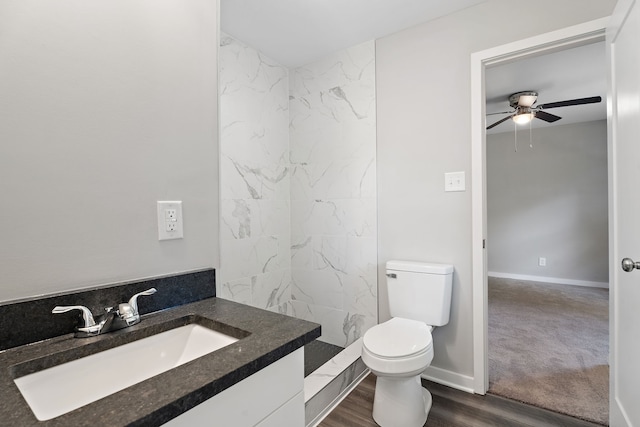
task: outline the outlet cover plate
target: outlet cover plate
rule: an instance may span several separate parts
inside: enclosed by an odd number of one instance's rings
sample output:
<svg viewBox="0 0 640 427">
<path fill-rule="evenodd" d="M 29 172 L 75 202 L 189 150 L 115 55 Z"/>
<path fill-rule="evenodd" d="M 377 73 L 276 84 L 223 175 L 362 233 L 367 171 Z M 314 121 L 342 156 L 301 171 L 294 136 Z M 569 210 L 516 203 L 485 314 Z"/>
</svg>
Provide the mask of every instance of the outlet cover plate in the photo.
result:
<svg viewBox="0 0 640 427">
<path fill-rule="evenodd" d="M 183 226 L 182 203 L 181 201 L 157 201 L 157 208 L 158 239 L 161 241 L 165 240 L 182 239 L 183 237 Z"/>
</svg>

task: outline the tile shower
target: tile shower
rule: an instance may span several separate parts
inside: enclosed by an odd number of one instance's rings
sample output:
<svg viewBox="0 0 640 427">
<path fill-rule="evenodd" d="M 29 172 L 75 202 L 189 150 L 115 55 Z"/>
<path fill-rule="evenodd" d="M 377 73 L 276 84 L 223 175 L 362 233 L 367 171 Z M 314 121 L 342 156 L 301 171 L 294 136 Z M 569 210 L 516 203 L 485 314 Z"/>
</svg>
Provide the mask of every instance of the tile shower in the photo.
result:
<svg viewBox="0 0 640 427">
<path fill-rule="evenodd" d="M 287 69 L 230 36 L 222 34 L 219 55 L 220 72 L 221 230 L 221 262 L 217 280 L 220 297 L 313 321 L 322 324 L 322 341 L 342 347 L 352 344 L 377 322 L 377 312 L 375 50 L 373 41 L 338 52 L 325 59 L 299 68 Z"/>
</svg>

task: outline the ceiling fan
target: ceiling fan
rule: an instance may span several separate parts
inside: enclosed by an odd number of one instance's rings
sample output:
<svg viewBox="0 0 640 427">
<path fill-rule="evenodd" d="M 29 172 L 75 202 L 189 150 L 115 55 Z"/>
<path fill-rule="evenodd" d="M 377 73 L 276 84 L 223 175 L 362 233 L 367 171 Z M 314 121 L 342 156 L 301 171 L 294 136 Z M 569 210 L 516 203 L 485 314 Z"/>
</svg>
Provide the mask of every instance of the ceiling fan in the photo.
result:
<svg viewBox="0 0 640 427">
<path fill-rule="evenodd" d="M 535 106 L 534 105 L 537 100 L 538 93 L 534 91 L 525 91 L 515 93 L 509 96 L 508 100 L 510 105 L 514 110 L 486 114 L 488 115 L 505 114 L 509 115 L 486 127 L 487 131 L 511 118 L 515 122 L 519 124 L 525 124 L 529 122 L 534 118 L 540 119 L 546 122 L 551 123 L 561 119 L 561 117 L 549 113 L 543 110 L 561 107 L 597 103 L 603 101 L 600 96 L 576 99 L 542 104 Z"/>
</svg>

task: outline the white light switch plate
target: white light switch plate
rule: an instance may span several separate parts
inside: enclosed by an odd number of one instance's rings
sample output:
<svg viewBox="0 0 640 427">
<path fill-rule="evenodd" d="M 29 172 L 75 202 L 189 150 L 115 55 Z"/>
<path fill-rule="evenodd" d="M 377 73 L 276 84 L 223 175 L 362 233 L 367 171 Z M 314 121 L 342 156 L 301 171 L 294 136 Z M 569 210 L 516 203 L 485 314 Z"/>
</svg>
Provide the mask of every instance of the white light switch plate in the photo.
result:
<svg viewBox="0 0 640 427">
<path fill-rule="evenodd" d="M 158 240 L 164 240 L 179 239 L 183 238 L 182 201 L 157 201 L 157 208 L 158 234 Z"/>
<path fill-rule="evenodd" d="M 445 192 L 465 191 L 465 174 L 464 170 L 459 172 L 455 172 L 445 173 Z"/>
</svg>

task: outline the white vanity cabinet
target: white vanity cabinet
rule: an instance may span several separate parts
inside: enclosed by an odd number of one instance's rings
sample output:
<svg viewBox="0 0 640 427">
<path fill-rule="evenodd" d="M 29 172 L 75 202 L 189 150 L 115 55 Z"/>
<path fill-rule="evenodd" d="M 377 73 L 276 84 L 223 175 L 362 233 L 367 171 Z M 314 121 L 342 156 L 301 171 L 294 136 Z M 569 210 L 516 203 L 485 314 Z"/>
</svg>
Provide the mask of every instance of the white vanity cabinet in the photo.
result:
<svg viewBox="0 0 640 427">
<path fill-rule="evenodd" d="M 304 427 L 305 423 L 303 390 L 304 386 L 304 350 L 301 348 L 275 362 L 179 416 L 164 425 L 170 427 L 198 427 L 202 426 L 247 427 L 255 426 L 264 427 Z"/>
</svg>

